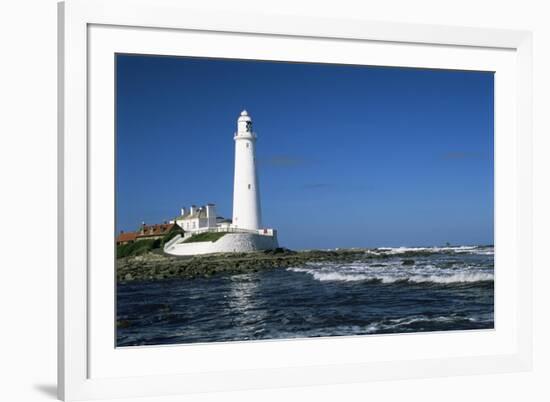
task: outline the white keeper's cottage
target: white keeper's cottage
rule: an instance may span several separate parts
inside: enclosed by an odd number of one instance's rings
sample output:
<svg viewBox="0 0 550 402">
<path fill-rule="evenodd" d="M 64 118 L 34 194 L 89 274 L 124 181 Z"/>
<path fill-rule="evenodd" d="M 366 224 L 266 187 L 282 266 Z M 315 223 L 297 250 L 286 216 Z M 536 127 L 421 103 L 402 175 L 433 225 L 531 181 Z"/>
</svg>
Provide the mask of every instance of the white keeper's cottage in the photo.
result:
<svg viewBox="0 0 550 402">
<path fill-rule="evenodd" d="M 217 225 L 215 208 L 215 204 L 208 204 L 203 207 L 197 207 L 193 204 L 189 209 L 183 208 L 181 210 L 181 215 L 175 219 L 175 223 L 177 224 L 186 231 L 192 232 L 206 228 L 215 228 Z"/>
<path fill-rule="evenodd" d="M 277 230 L 262 227 L 259 181 L 255 156 L 257 136 L 253 130 L 252 119 L 246 110 L 242 110 L 237 122 L 237 130 L 234 135 L 235 147 L 234 183 L 233 196 L 233 216 L 231 221 L 217 216 L 214 203 L 199 207 L 194 205 L 189 208 L 182 208 L 180 216 L 175 218 L 174 222 L 184 230 L 184 235 L 176 236 L 164 246 L 165 253 L 173 255 L 190 255 L 223 252 L 245 252 L 278 248 Z M 218 233 L 218 235 L 210 236 L 214 240 L 196 241 L 193 236 L 207 232 Z"/>
</svg>

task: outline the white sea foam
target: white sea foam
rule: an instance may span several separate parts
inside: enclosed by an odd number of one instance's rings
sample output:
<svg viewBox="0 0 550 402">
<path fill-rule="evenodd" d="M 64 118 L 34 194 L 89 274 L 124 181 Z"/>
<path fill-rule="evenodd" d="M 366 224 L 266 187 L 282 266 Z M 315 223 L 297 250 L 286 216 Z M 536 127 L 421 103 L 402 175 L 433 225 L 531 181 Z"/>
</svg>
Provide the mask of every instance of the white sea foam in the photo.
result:
<svg viewBox="0 0 550 402">
<path fill-rule="evenodd" d="M 473 282 L 494 281 L 494 273 L 474 272 L 462 272 L 457 274 L 449 275 L 444 275 L 436 276 L 438 275 L 422 276 L 413 276 L 408 279 L 411 282 L 421 283 L 425 282 L 442 283 L 462 283 Z"/>
<path fill-rule="evenodd" d="M 464 317 L 456 315 L 444 316 L 438 316 L 432 317 L 424 315 L 418 315 L 416 316 L 412 316 L 395 319 L 387 319 L 371 323 L 363 330 L 368 333 L 376 333 L 384 331 L 390 331 L 398 329 L 402 330 L 413 324 L 424 323 L 451 323 L 462 320 L 466 320 L 472 322 L 489 322 L 493 321 L 493 317 Z"/>
<path fill-rule="evenodd" d="M 400 260 L 394 259 L 393 261 L 379 262 L 357 262 L 346 264 L 339 264 L 327 262 L 309 263 L 299 268 L 288 268 L 290 272 L 305 273 L 311 275 L 314 279 L 322 282 L 329 281 L 351 282 L 360 281 L 374 281 L 384 283 L 409 282 L 414 283 L 437 283 L 442 284 L 482 282 L 494 280 L 493 269 L 484 266 L 466 265 L 461 265 L 444 268 L 425 262 L 416 264 L 412 266 L 404 266 Z"/>
<path fill-rule="evenodd" d="M 437 253 L 441 252 L 454 253 L 463 253 L 485 255 L 493 255 L 494 251 L 493 247 L 473 246 L 447 246 L 445 247 L 382 247 L 372 250 L 367 251 L 367 253 L 375 254 L 383 254 L 396 255 L 413 252 L 424 252 Z"/>
</svg>

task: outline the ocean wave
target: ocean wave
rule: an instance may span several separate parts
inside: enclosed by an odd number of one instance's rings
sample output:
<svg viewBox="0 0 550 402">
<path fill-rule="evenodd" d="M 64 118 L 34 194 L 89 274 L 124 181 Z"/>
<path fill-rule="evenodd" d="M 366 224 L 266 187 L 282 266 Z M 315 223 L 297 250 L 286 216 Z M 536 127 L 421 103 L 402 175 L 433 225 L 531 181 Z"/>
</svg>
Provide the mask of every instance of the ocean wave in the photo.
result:
<svg viewBox="0 0 550 402">
<path fill-rule="evenodd" d="M 475 282 L 494 281 L 494 273 L 473 272 L 471 273 L 467 272 L 457 273 L 458 274 L 437 276 L 436 275 L 424 276 L 417 276 L 411 277 L 407 280 L 411 282 L 421 283 L 425 282 L 440 283 L 444 284 L 447 283 L 468 283 Z"/>
<path fill-rule="evenodd" d="M 366 333 L 393 332 L 406 330 L 412 326 L 416 326 L 425 324 L 434 325 L 440 325 L 451 324 L 465 321 L 478 324 L 485 323 L 493 323 L 493 317 L 492 314 L 487 317 L 482 316 L 476 317 L 465 317 L 460 315 L 440 316 L 434 316 L 418 315 L 394 319 L 385 319 L 371 323 L 364 329 Z"/>
<path fill-rule="evenodd" d="M 416 252 L 423 253 L 455 253 L 459 254 L 463 253 L 481 255 L 494 255 L 494 248 L 490 246 L 447 246 L 445 247 L 382 247 L 372 250 L 367 251 L 366 253 L 378 255 L 382 254 L 397 255 Z"/>
<path fill-rule="evenodd" d="M 389 283 L 407 282 L 412 283 L 428 283 L 443 284 L 489 282 L 494 280 L 494 270 L 481 266 L 464 266 L 456 268 L 441 268 L 431 264 L 417 265 L 410 267 L 403 266 L 400 262 L 372 263 L 359 262 L 348 264 L 338 264 L 322 262 L 320 263 L 310 263 L 303 267 L 292 267 L 286 269 L 292 272 L 309 274 L 316 280 L 323 282 L 355 282 L 359 281 Z"/>
</svg>

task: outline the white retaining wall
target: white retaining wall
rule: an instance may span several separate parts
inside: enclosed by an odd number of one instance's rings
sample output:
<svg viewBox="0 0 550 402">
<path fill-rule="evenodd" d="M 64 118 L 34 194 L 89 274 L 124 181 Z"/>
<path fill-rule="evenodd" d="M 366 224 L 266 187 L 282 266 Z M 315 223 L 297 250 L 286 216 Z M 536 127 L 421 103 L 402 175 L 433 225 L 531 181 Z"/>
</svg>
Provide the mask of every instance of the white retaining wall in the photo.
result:
<svg viewBox="0 0 550 402">
<path fill-rule="evenodd" d="M 236 252 L 249 252 L 253 251 L 273 249 L 278 247 L 277 235 L 264 235 L 249 233 L 228 233 L 214 242 L 202 242 L 182 243 L 172 244 L 165 247 L 164 252 L 168 254 L 178 256 L 217 253 Z"/>
</svg>

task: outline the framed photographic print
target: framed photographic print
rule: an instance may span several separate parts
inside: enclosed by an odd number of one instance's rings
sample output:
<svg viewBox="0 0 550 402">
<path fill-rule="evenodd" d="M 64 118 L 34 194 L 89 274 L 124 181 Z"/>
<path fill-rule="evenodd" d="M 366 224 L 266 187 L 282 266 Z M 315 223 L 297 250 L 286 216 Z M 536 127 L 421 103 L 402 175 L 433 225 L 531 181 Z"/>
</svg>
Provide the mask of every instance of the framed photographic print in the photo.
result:
<svg viewBox="0 0 550 402">
<path fill-rule="evenodd" d="M 179 1 L 71 1 L 59 4 L 60 76 L 60 116 L 59 393 L 64 400 L 153 395 L 524 370 L 531 366 L 531 36 L 529 32 L 236 14 L 184 8 Z"/>
</svg>

